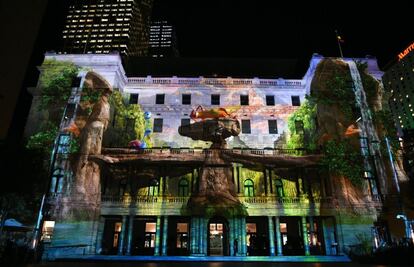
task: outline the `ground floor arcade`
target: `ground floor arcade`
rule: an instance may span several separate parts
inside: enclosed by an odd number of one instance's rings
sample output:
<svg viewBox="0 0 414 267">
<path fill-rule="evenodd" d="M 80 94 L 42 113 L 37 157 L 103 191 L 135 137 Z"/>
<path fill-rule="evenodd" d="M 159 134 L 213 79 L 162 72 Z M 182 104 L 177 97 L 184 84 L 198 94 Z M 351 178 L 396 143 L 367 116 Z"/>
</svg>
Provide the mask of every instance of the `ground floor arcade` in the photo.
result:
<svg viewBox="0 0 414 267">
<path fill-rule="evenodd" d="M 117 216 L 102 216 L 98 227 L 97 254 L 110 255 L 134 255 L 177 256 L 189 255 L 198 256 L 260 256 L 293 255 L 337 255 L 339 251 L 336 225 L 334 217 L 313 216 L 257 216 L 232 218 L 216 217 L 209 218 L 197 217 L 167 216 Z"/>
</svg>

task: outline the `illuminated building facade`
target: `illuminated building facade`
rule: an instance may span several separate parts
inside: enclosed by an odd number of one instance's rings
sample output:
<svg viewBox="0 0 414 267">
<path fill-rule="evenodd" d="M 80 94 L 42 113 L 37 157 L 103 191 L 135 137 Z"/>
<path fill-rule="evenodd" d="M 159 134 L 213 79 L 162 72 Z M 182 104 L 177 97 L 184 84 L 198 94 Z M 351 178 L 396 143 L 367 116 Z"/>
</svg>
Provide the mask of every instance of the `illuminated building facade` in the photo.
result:
<svg viewBox="0 0 414 267">
<path fill-rule="evenodd" d="M 152 0 L 144 0 L 140 1 L 130 0 L 73 0 L 69 7 L 68 13 L 63 33 L 63 44 L 62 53 L 68 53 L 75 54 L 88 53 L 105 54 L 117 51 L 126 56 L 146 56 L 148 53 L 150 16 L 152 7 Z"/>
<path fill-rule="evenodd" d="M 150 56 L 155 58 L 160 57 L 174 57 L 178 56 L 177 44 L 176 35 L 174 28 L 171 24 L 163 20 L 158 21 L 152 21 L 150 28 L 150 39 L 149 44 Z"/>
<path fill-rule="evenodd" d="M 389 104 L 400 134 L 402 137 L 404 129 L 414 129 L 414 58 L 414 54 L 411 50 L 412 44 L 403 52 L 399 54 L 399 61 L 398 61 L 384 73 L 383 78 L 384 87 L 391 95 Z"/>
<path fill-rule="evenodd" d="M 47 202 L 49 206 L 44 218 L 43 239 L 45 243 L 45 259 L 89 256 L 96 259 L 104 259 L 109 255 L 128 257 L 143 255 L 154 256 L 266 256 L 315 255 L 334 256 L 341 255 L 358 242 L 357 235 L 373 236 L 376 243 L 388 233 L 376 231 L 374 226 L 380 224 L 384 198 L 391 190 L 391 178 L 385 174 L 389 167 L 384 162 L 372 161 L 369 155 L 376 152 L 368 140 L 367 133 L 372 130 L 372 123 L 364 126 L 365 135 L 355 139 L 361 146 L 366 168 L 359 187 L 354 186 L 346 178 L 329 172 L 321 161 L 323 154 L 317 149 L 288 149 L 287 144 L 292 132 L 289 128 L 289 118 L 306 103 L 305 96 L 318 89 L 334 65 L 349 70 L 357 88 L 363 88 L 358 80 L 355 62 L 349 59 L 326 59 L 317 55 L 312 58 L 308 70 L 302 79 L 288 80 L 283 79 L 181 78 L 126 77 L 119 55 L 65 55 L 47 54 L 46 58 L 72 62 L 89 71 L 79 72 L 80 83 L 73 87 L 54 152 L 55 158 Z M 139 104 L 144 112 L 151 112 L 152 134 L 152 147 L 144 149 L 119 148 L 113 141 L 113 128 L 122 116 L 111 108 L 106 95 L 119 91 L 129 105 Z M 337 114 L 322 103 L 319 107 L 318 126 L 328 132 L 350 135 L 349 130 L 339 123 Z M 190 119 L 190 113 L 200 105 L 207 109 L 238 106 L 231 118 L 194 121 Z M 83 104 L 80 104 L 81 87 L 102 90 L 103 94 L 86 120 L 82 114 Z M 68 153 L 69 140 L 74 137 L 64 130 L 74 123 L 81 126 L 79 157 L 75 160 Z M 374 58 L 363 58 L 370 76 L 378 81 L 382 75 Z M 293 121 L 295 131 L 299 134 L 307 131 L 308 125 L 298 118 Z M 28 120 L 27 134 L 35 132 L 31 124 L 42 119 L 33 115 Z M 31 114 L 36 114 L 39 97 L 35 92 L 32 107 Z M 361 112 L 363 123 L 369 123 L 368 112 Z"/>
</svg>

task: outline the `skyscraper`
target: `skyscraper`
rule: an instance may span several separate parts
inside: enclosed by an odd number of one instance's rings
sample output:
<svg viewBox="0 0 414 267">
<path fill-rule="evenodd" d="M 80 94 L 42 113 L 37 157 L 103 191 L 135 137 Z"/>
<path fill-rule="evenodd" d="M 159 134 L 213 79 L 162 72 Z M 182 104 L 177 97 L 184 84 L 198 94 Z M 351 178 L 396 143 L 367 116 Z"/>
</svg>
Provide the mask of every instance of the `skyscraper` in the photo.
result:
<svg viewBox="0 0 414 267">
<path fill-rule="evenodd" d="M 153 0 L 73 0 L 68 11 L 66 23 L 63 32 L 63 45 L 61 53 L 109 53 L 112 51 L 118 51 L 125 56 L 146 56 L 148 52 L 148 31 Z"/>
<path fill-rule="evenodd" d="M 398 61 L 387 70 L 383 76 L 383 81 L 386 91 L 391 94 L 390 101 L 390 107 L 394 117 L 400 135 L 403 135 L 404 130 L 414 129 L 414 55 L 414 43 L 412 43 L 402 52 L 398 56 Z"/>
<path fill-rule="evenodd" d="M 150 28 L 150 43 L 149 41 L 150 56 L 157 58 L 158 57 L 174 57 L 178 56 L 177 43 L 176 39 L 175 30 L 173 26 L 167 21 L 163 20 L 157 21 L 152 21 Z"/>
</svg>

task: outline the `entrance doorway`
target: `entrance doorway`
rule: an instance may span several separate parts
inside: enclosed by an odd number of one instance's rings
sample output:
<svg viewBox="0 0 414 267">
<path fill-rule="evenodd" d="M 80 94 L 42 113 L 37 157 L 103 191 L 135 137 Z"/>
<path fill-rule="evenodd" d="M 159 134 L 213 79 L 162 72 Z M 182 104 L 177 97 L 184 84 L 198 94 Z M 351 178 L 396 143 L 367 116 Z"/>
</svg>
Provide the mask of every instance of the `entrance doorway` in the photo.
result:
<svg viewBox="0 0 414 267">
<path fill-rule="evenodd" d="M 228 252 L 228 236 L 227 238 L 228 229 L 226 220 L 221 218 L 214 218 L 209 221 L 208 228 L 208 256 L 225 256 L 229 255 Z"/>
<path fill-rule="evenodd" d="M 102 242 L 102 254 L 109 255 L 116 255 L 118 251 L 120 235 L 123 228 L 122 222 L 121 218 L 105 218 L 105 221 Z"/>
</svg>

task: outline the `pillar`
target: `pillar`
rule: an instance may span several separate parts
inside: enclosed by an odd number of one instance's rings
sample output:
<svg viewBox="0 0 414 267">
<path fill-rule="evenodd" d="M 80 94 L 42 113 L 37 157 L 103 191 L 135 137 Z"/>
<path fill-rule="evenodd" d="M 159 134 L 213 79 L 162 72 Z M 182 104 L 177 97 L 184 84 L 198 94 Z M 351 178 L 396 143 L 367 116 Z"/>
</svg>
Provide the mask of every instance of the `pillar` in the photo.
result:
<svg viewBox="0 0 414 267">
<path fill-rule="evenodd" d="M 200 254 L 204 254 L 204 243 L 205 239 L 204 228 L 204 218 L 200 217 L 202 218 L 199 218 L 199 226 L 197 230 L 198 230 L 199 242 L 199 252 Z"/>
<path fill-rule="evenodd" d="M 127 246 L 126 253 L 127 255 L 131 255 L 132 240 L 133 236 L 133 229 L 134 219 L 134 215 L 130 215 L 129 218 L 128 226 L 127 239 Z"/>
<path fill-rule="evenodd" d="M 97 254 L 101 254 L 102 252 L 102 240 L 104 228 L 105 222 L 105 218 L 101 216 L 99 219 L 97 232 L 96 245 L 96 252 Z"/>
<path fill-rule="evenodd" d="M 280 217 L 275 217 L 276 234 L 277 254 L 278 256 L 282 256 L 283 255 L 282 244 L 282 238 L 280 228 Z"/>
<path fill-rule="evenodd" d="M 228 231 L 229 235 L 229 256 L 235 256 L 234 253 L 234 241 L 236 238 L 234 234 L 234 218 L 230 218 L 232 219 L 229 219 L 229 227 Z"/>
<path fill-rule="evenodd" d="M 154 256 L 159 256 L 160 254 L 160 248 L 161 230 L 161 216 L 157 216 L 156 227 L 155 244 L 154 252 Z"/>
<path fill-rule="evenodd" d="M 162 246 L 161 255 L 166 256 L 167 254 L 167 247 L 168 229 L 168 216 L 164 216 L 163 226 L 162 239 Z"/>
<path fill-rule="evenodd" d="M 247 218 L 243 217 L 239 220 L 241 220 L 240 225 L 241 241 L 241 255 L 246 256 L 247 254 L 246 234 L 246 219 Z"/>
<path fill-rule="evenodd" d="M 190 251 L 191 255 L 193 255 L 198 254 L 199 250 L 198 238 L 199 230 L 198 232 L 199 222 L 199 218 L 195 217 L 194 217 L 192 218 L 191 219 L 191 224 L 190 243 Z"/>
<path fill-rule="evenodd" d="M 126 231 L 127 231 L 126 227 L 127 217 L 126 215 L 123 215 L 122 218 L 121 232 L 120 234 L 118 248 L 118 255 L 123 255 L 124 242 L 125 236 Z"/>
<path fill-rule="evenodd" d="M 275 256 L 275 251 L 274 228 L 273 218 L 272 216 L 268 216 L 268 223 L 269 241 L 269 248 L 270 256 Z"/>
<path fill-rule="evenodd" d="M 305 253 L 306 256 L 309 256 L 310 254 L 309 244 L 307 236 L 307 226 L 306 217 L 301 217 L 302 227 L 302 231 L 303 241 Z"/>
</svg>

